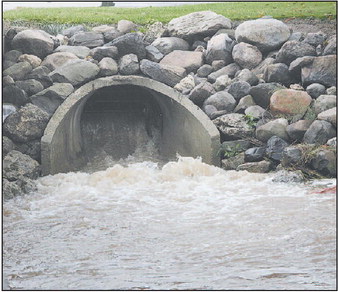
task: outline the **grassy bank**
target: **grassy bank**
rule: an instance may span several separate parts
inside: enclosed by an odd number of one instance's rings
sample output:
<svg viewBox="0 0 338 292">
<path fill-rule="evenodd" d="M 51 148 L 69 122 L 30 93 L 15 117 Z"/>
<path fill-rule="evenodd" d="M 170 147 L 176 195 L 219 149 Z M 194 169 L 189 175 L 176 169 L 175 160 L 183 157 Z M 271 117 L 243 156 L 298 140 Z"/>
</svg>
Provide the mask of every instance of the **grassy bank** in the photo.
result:
<svg viewBox="0 0 338 292">
<path fill-rule="evenodd" d="M 113 24 L 122 19 L 126 19 L 141 25 L 147 25 L 158 21 L 166 23 L 172 19 L 193 12 L 205 10 L 210 10 L 229 18 L 232 20 L 239 20 L 254 19 L 266 15 L 270 15 L 277 19 L 286 18 L 305 18 L 309 17 L 322 18 L 336 18 L 336 2 L 224 2 L 222 3 L 213 3 L 167 7 L 126 8 L 109 7 L 81 8 L 19 8 L 14 10 L 10 10 L 3 13 L 3 20 L 16 23 L 20 23 L 31 22 L 41 24 L 82 24 L 90 26 L 101 24 Z"/>
</svg>

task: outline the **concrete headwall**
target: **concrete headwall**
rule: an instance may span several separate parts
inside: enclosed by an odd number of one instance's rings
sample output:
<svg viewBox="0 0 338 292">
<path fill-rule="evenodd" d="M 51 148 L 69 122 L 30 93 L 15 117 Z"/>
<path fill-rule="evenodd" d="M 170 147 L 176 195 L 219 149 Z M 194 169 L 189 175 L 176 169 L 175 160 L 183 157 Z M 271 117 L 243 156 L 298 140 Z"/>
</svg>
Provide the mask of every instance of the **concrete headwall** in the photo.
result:
<svg viewBox="0 0 338 292">
<path fill-rule="evenodd" d="M 91 120 L 91 111 L 86 111 L 89 102 L 101 99 L 106 94 L 105 100 L 112 101 L 118 98 L 122 101 L 127 98 L 129 88 L 133 88 L 133 92 L 138 93 L 129 100 L 129 105 L 133 103 L 150 103 L 152 108 L 151 113 L 161 116 L 161 121 L 152 122 L 159 127 L 160 136 L 159 141 L 159 153 L 167 160 L 174 159 L 177 154 L 184 156 L 201 157 L 204 162 L 220 166 L 220 159 L 218 153 L 220 146 L 219 132 L 212 122 L 199 107 L 192 103 L 188 98 L 166 85 L 148 78 L 137 76 L 112 76 L 94 80 L 82 86 L 64 101 L 54 114 L 48 124 L 41 141 L 41 154 L 42 170 L 44 175 L 77 170 L 87 162 L 91 149 L 101 146 L 88 142 L 92 140 L 87 131 L 84 136 L 83 123 L 95 122 L 96 118 Z M 123 158 L 127 152 L 131 152 L 136 145 L 130 141 L 132 137 L 137 138 L 131 128 L 136 123 L 131 119 L 125 118 L 129 126 L 128 131 L 120 125 L 116 126 L 110 124 L 118 123 L 118 113 L 115 118 L 109 114 L 102 112 L 102 116 L 105 116 L 107 131 L 115 130 L 117 137 L 127 136 L 122 145 L 114 148 L 115 154 Z M 142 123 L 142 117 L 138 112 L 133 115 L 129 115 Z M 107 143 L 119 143 L 117 139 L 111 138 Z M 120 113 L 120 117 L 128 115 L 128 109 Z M 107 139 L 105 133 L 101 133 L 102 140 Z M 145 133 L 143 125 L 139 128 Z M 95 116 L 100 116 L 96 109 Z M 123 92 L 126 92 L 124 97 Z"/>
</svg>

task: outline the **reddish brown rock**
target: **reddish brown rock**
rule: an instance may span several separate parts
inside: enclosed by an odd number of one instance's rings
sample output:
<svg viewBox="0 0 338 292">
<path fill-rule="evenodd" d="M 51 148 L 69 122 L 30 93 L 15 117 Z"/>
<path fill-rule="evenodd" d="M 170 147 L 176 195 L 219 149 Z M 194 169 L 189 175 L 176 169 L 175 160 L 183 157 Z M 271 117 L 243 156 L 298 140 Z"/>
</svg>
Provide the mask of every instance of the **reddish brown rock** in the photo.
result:
<svg viewBox="0 0 338 292">
<path fill-rule="evenodd" d="M 270 102 L 270 109 L 273 115 L 279 114 L 292 115 L 301 114 L 305 113 L 312 100 L 308 93 L 304 91 L 295 90 L 291 89 L 284 89 L 276 91 L 271 97 Z"/>
</svg>

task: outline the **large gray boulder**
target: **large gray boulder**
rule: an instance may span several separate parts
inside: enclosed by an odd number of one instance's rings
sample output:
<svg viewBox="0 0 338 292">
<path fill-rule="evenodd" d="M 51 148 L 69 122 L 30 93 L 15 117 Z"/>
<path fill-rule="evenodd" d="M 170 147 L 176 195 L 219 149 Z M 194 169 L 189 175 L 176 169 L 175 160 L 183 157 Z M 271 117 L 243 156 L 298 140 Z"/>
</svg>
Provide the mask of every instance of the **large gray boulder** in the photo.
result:
<svg viewBox="0 0 338 292">
<path fill-rule="evenodd" d="M 275 49 L 279 48 L 283 43 L 287 41 L 290 36 L 290 30 L 287 25 L 282 22 L 278 20 L 272 19 L 259 19 L 253 20 L 246 21 L 239 25 L 235 31 L 235 35 L 237 42 L 245 42 L 251 44 L 255 46 L 262 52 L 266 52 Z"/>
<path fill-rule="evenodd" d="M 277 136 L 272 136 L 267 142 L 266 149 L 265 153 L 267 157 L 275 161 L 281 161 L 282 159 L 284 149 L 289 145 L 286 141 L 281 138 Z"/>
<path fill-rule="evenodd" d="M 195 52 L 178 50 L 174 50 L 174 51 L 166 55 L 159 63 L 165 65 L 167 65 L 183 67 L 186 71 L 188 73 L 197 71 L 197 69 L 203 65 L 203 53 L 201 52 Z"/>
<path fill-rule="evenodd" d="M 41 66 L 45 66 L 46 67 L 51 71 L 52 71 L 62 66 L 71 60 L 79 59 L 75 54 L 68 52 L 57 52 L 49 55 L 42 61 Z"/>
<path fill-rule="evenodd" d="M 222 60 L 224 61 L 224 65 L 229 65 L 232 61 L 232 52 L 234 45 L 234 41 L 225 33 L 221 34 L 219 34 L 212 37 L 208 42 L 206 52 L 206 61 L 208 64 L 212 64 L 212 62 L 218 60 Z"/>
<path fill-rule="evenodd" d="M 233 60 L 243 68 L 252 69 L 262 62 L 262 53 L 255 46 L 242 42 L 240 42 L 233 47 L 232 56 Z"/>
<path fill-rule="evenodd" d="M 310 126 L 304 135 L 303 142 L 309 144 L 316 144 L 321 145 L 325 144 L 328 140 L 334 137 L 336 137 L 336 131 L 332 124 L 326 121 L 320 120 L 315 120 Z"/>
<path fill-rule="evenodd" d="M 74 91 L 74 87 L 69 83 L 55 83 L 50 87 L 40 92 L 35 95 L 30 97 L 32 103 L 45 111 L 49 114 L 52 115 L 55 111 L 68 96 Z"/>
<path fill-rule="evenodd" d="M 238 100 L 243 97 L 248 95 L 251 87 L 249 83 L 244 81 L 239 81 L 231 83 L 227 90 L 236 100 Z"/>
<path fill-rule="evenodd" d="M 69 40 L 69 44 L 75 46 L 85 46 L 89 48 L 93 48 L 101 46 L 104 44 L 104 38 L 102 33 L 97 33 L 92 31 L 90 32 L 80 32 L 73 35 Z"/>
<path fill-rule="evenodd" d="M 119 54 L 120 57 L 127 54 L 133 54 L 137 55 L 138 59 L 141 60 L 145 58 L 146 57 L 146 53 L 145 44 L 143 40 L 144 35 L 141 33 L 128 33 L 126 34 L 121 36 L 114 39 L 112 42 L 105 44 L 105 46 L 113 46 L 117 47 Z"/>
<path fill-rule="evenodd" d="M 263 142 L 267 142 L 271 137 L 276 136 L 281 138 L 284 140 L 288 141 L 289 138 L 285 128 L 289 125 L 287 120 L 283 118 L 278 118 L 280 119 L 273 120 L 256 128 L 256 138 L 259 140 Z"/>
<path fill-rule="evenodd" d="M 187 40 L 202 36 L 210 36 L 217 32 L 220 28 L 231 28 L 231 21 L 227 18 L 221 15 L 219 15 L 211 11 L 199 11 L 182 16 L 171 20 L 168 24 L 167 28 L 169 35 L 179 37 Z"/>
<path fill-rule="evenodd" d="M 172 87 L 173 87 L 178 83 L 186 76 L 186 72 L 184 68 L 180 67 L 167 65 L 163 65 L 144 59 L 140 61 L 140 68 L 142 72 L 143 73 L 148 76 L 149 76 L 153 79 L 159 81 Z"/>
<path fill-rule="evenodd" d="M 11 66 L 10 67 L 3 71 L 3 75 L 6 76 L 11 76 L 15 81 L 24 79 L 27 74 L 31 72 L 33 68 L 30 63 L 29 63 L 25 61 L 23 62 L 16 63 Z"/>
<path fill-rule="evenodd" d="M 3 177 L 10 181 L 16 180 L 21 176 L 23 176 L 31 179 L 35 179 L 39 177 L 40 169 L 39 163 L 33 159 L 29 156 L 15 150 L 10 151 L 4 158 L 3 163 Z"/>
<path fill-rule="evenodd" d="M 79 58 L 84 59 L 89 54 L 90 50 L 91 49 L 85 46 L 77 46 L 61 45 L 54 50 L 54 52 L 63 52 L 72 53 L 78 57 Z"/>
<path fill-rule="evenodd" d="M 276 63 L 284 63 L 288 65 L 293 61 L 298 58 L 306 56 L 316 56 L 316 51 L 314 47 L 309 44 L 304 42 L 292 41 L 287 41 L 281 48 L 278 53 L 276 57 Z"/>
<path fill-rule="evenodd" d="M 336 45 L 337 45 L 336 35 L 332 36 L 327 42 L 327 44 L 324 49 L 323 54 L 324 55 L 330 55 L 335 54 L 337 53 L 337 49 Z"/>
<path fill-rule="evenodd" d="M 13 48 L 22 52 L 23 53 L 35 55 L 42 59 L 49 54 L 53 52 L 54 46 L 54 41 L 52 40 L 52 36 L 44 31 L 40 30 L 25 30 L 18 33 L 13 39 L 11 44 Z"/>
<path fill-rule="evenodd" d="M 54 82 L 63 83 L 70 83 L 74 86 L 84 83 L 94 78 L 99 73 L 100 69 L 96 64 L 83 60 L 74 60 L 68 62 L 64 65 L 51 72 L 49 75 Z"/>
<path fill-rule="evenodd" d="M 151 45 L 158 49 L 163 55 L 166 55 L 175 50 L 188 51 L 189 49 L 189 43 L 184 40 L 180 38 L 174 37 L 161 37 L 153 41 Z"/>
<path fill-rule="evenodd" d="M 36 106 L 32 104 L 27 104 L 19 110 L 8 116 L 5 120 L 3 124 L 3 130 L 6 136 L 7 136 L 15 142 L 26 142 L 37 139 L 42 137 L 45 128 L 49 120 L 49 115 L 43 110 Z"/>
<path fill-rule="evenodd" d="M 337 61 L 336 59 L 336 55 L 330 55 L 326 56 L 322 56 L 314 58 L 312 62 L 302 67 L 301 72 L 301 77 L 303 85 L 307 86 L 312 83 L 319 83 L 324 85 L 328 87 L 335 86 L 337 81 L 336 76 L 336 65 Z"/>
<path fill-rule="evenodd" d="M 325 94 L 326 93 L 326 89 L 324 85 L 317 83 L 313 83 L 306 87 L 307 94 L 308 93 L 312 98 L 316 99 L 321 95 Z"/>
</svg>

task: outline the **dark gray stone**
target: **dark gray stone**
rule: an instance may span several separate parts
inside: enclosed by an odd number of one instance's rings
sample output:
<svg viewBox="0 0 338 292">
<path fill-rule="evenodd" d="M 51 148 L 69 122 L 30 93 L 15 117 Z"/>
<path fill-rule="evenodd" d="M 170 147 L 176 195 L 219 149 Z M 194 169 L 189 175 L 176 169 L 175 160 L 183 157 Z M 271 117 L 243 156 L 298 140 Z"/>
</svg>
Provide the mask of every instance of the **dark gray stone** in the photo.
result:
<svg viewBox="0 0 338 292">
<path fill-rule="evenodd" d="M 29 156 L 40 163 L 41 161 L 41 144 L 40 140 L 33 140 L 35 141 L 31 141 L 24 143 L 16 143 L 16 150 L 20 151 L 20 152 Z"/>
<path fill-rule="evenodd" d="M 11 43 L 13 48 L 20 51 L 25 54 L 31 54 L 37 56 L 42 59 L 53 51 L 54 47 L 54 42 L 51 35 L 42 30 L 32 30 L 28 29 L 20 32 L 16 34 Z"/>
<path fill-rule="evenodd" d="M 17 180 L 21 176 L 23 176 L 31 179 L 35 179 L 39 177 L 40 171 L 40 167 L 39 163 L 27 155 L 15 150 L 13 150 L 4 157 L 3 162 L 3 177 L 11 181 Z"/>
<path fill-rule="evenodd" d="M 111 30 L 103 32 L 103 34 L 105 42 L 110 42 L 119 37 L 123 35 L 124 34 L 116 29 L 111 29 Z"/>
<path fill-rule="evenodd" d="M 326 56 L 322 56 L 314 58 L 313 62 L 302 67 L 301 72 L 301 76 L 302 84 L 306 86 L 312 83 L 319 83 L 325 85 L 326 87 L 335 86 L 337 82 L 336 75 L 336 65 L 337 61 L 336 59 L 336 55 L 330 55 Z"/>
<path fill-rule="evenodd" d="M 212 66 L 208 64 L 205 64 L 201 66 L 197 71 L 197 76 L 201 77 L 204 78 L 202 77 L 207 77 L 213 70 Z"/>
<path fill-rule="evenodd" d="M 4 55 L 4 61 L 10 61 L 15 63 L 19 60 L 18 59 L 22 54 L 22 52 L 17 50 L 11 50 L 7 52 Z"/>
<path fill-rule="evenodd" d="M 52 79 L 50 78 L 49 73 L 51 72 L 47 67 L 43 66 L 39 66 L 31 71 L 25 78 L 28 79 L 34 79 L 38 81 L 42 84 L 44 88 L 46 88 L 52 85 L 53 83 Z"/>
<path fill-rule="evenodd" d="M 42 137 L 44 130 L 47 125 L 49 119 L 49 115 L 43 110 L 36 106 L 32 104 L 27 104 L 18 111 L 8 116 L 5 120 L 3 124 L 3 128 L 4 134 L 15 142 L 26 142 L 38 139 Z"/>
<path fill-rule="evenodd" d="M 189 95 L 189 99 L 195 103 L 197 105 L 202 105 L 205 100 L 212 95 L 216 93 L 214 89 L 210 83 L 206 81 L 204 81 L 198 85 L 191 91 Z"/>
<path fill-rule="evenodd" d="M 42 84 L 38 81 L 34 79 L 26 79 L 28 80 L 18 81 L 15 83 L 17 87 L 23 90 L 27 93 L 28 96 L 30 96 L 39 92 L 43 90 L 44 88 Z"/>
<path fill-rule="evenodd" d="M 264 72 L 264 79 L 267 83 L 276 82 L 286 86 L 288 86 L 292 83 L 292 79 L 289 72 L 288 67 L 288 66 L 283 63 L 276 63 L 267 66 Z"/>
<path fill-rule="evenodd" d="M 11 182 L 4 178 L 2 180 L 2 192 L 4 200 L 6 200 L 13 199 L 13 198 L 22 194 L 22 190 L 21 189 L 15 182 Z M 10 289 L 9 285 L 8 287 L 3 287 L 5 291 L 6 290 L 10 290 Z"/>
<path fill-rule="evenodd" d="M 302 157 L 302 150 L 296 146 L 289 146 L 283 149 L 281 164 L 285 167 L 293 167 L 301 163 Z"/>
<path fill-rule="evenodd" d="M 23 106 L 24 105 L 29 102 L 29 99 L 27 93 L 23 90 L 15 85 L 8 85 L 3 88 L 3 92 L 2 99 L 3 97 L 3 102 L 13 104 L 19 107 Z"/>
<path fill-rule="evenodd" d="M 98 33 L 94 32 L 90 31 L 92 32 L 80 32 L 73 35 L 69 40 L 69 44 L 75 46 L 85 46 L 89 48 L 93 48 L 101 46 L 104 44 L 104 38 L 102 33 Z"/>
<path fill-rule="evenodd" d="M 311 166 L 316 170 L 322 174 L 326 176 L 332 177 L 336 177 L 336 162 L 337 160 L 335 152 L 331 150 L 327 149 L 321 149 L 318 151 L 316 151 L 315 156 L 311 161 Z"/>
<path fill-rule="evenodd" d="M 315 99 L 322 95 L 326 93 L 326 87 L 321 84 L 317 83 L 313 83 L 306 87 L 306 89 L 307 93 L 313 98 Z"/>
<path fill-rule="evenodd" d="M 237 81 L 237 82 L 230 83 L 232 84 L 228 87 L 227 91 L 237 100 L 249 94 L 251 86 L 250 85 L 250 84 L 244 81 Z"/>
<path fill-rule="evenodd" d="M 114 59 L 118 57 L 118 51 L 117 47 L 113 46 L 106 46 L 102 47 L 97 47 L 89 51 L 88 55 L 90 56 L 94 59 L 100 62 L 104 57 L 109 57 Z"/>
<path fill-rule="evenodd" d="M 275 161 L 281 161 L 284 149 L 289 145 L 287 142 L 279 137 L 275 136 L 272 136 L 267 142 L 266 152 L 266 156 L 271 159 Z"/>
<path fill-rule="evenodd" d="M 314 47 L 308 43 L 295 41 L 287 41 L 281 48 L 278 53 L 276 57 L 276 63 L 283 63 L 289 65 L 290 65 L 291 62 L 300 57 L 309 56 L 316 56 L 316 51 Z"/>
<path fill-rule="evenodd" d="M 336 131 L 332 124 L 328 122 L 320 120 L 315 120 L 310 126 L 304 135 L 303 142 L 309 144 L 316 144 L 323 145 L 330 139 L 334 137 L 336 137 Z"/>
<path fill-rule="evenodd" d="M 249 93 L 252 97 L 256 104 L 262 106 L 260 107 L 267 108 L 270 104 L 270 99 L 273 93 L 278 90 L 281 89 L 285 89 L 285 87 L 277 83 L 262 83 L 255 86 L 251 87 Z"/>
<path fill-rule="evenodd" d="M 257 162 L 263 160 L 265 154 L 266 148 L 264 147 L 254 147 L 246 150 L 244 154 L 244 158 L 245 162 Z"/>
<path fill-rule="evenodd" d="M 112 45 L 117 47 L 118 49 L 119 55 L 120 57 L 127 54 L 133 54 L 137 55 L 138 59 L 141 60 L 145 58 L 146 56 L 146 52 L 145 45 L 143 41 L 143 34 L 139 33 L 128 33 L 126 34 L 121 36 L 115 39 L 111 42 L 105 45 L 106 46 L 110 46 Z"/>
</svg>

